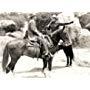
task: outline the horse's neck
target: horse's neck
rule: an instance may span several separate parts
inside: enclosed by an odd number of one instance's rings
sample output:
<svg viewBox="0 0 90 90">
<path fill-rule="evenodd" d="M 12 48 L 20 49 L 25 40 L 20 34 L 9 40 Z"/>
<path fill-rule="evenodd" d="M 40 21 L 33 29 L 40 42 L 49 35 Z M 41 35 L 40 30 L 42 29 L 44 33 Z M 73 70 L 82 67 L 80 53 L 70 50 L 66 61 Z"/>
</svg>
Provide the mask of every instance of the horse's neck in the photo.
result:
<svg viewBox="0 0 90 90">
<path fill-rule="evenodd" d="M 51 38 L 54 45 L 55 46 L 57 46 L 59 41 L 60 41 L 60 34 L 58 33 Z"/>
<path fill-rule="evenodd" d="M 52 46 L 54 47 L 50 49 L 50 51 L 53 55 L 54 54 L 59 50 L 58 42 L 59 44 L 60 38 L 60 34 L 58 32 L 56 35 L 51 38 L 54 46 Z"/>
</svg>

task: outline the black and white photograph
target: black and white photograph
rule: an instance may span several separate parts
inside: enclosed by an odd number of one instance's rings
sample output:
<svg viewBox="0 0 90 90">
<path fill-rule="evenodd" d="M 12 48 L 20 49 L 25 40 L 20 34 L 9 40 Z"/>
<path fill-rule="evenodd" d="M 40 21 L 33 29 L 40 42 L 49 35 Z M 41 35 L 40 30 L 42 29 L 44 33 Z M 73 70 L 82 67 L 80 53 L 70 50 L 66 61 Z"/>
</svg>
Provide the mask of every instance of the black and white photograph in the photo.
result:
<svg viewBox="0 0 90 90">
<path fill-rule="evenodd" d="M 80 84 L 83 80 L 88 81 L 90 80 L 90 6 L 88 2 L 87 4 L 87 0 L 86 1 L 76 0 L 76 4 L 74 0 L 65 0 L 60 2 L 59 0 L 43 0 L 36 0 L 22 0 L 24 1 L 17 0 L 19 1 L 12 0 L 4 1 L 6 0 L 1 0 L 0 3 L 0 79 L 3 80 L 13 80 L 24 79 L 28 80 L 37 79 L 42 79 L 46 80 L 51 79 L 51 80 L 56 79 L 62 82 L 67 82 L 68 84 L 65 83 L 65 86 L 68 86 L 70 81 L 70 87 L 72 86 L 71 83 L 72 81 L 73 86 L 79 82 L 75 82 L 72 80 L 80 80 Z M 47 80 L 44 84 L 48 82 Z"/>
</svg>

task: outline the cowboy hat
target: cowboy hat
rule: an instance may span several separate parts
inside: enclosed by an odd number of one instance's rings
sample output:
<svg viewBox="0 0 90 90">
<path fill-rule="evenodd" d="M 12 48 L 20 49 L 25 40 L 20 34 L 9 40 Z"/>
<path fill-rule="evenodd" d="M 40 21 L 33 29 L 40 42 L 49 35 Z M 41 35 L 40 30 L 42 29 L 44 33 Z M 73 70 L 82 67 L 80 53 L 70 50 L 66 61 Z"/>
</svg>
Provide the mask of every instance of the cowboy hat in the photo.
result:
<svg viewBox="0 0 90 90">
<path fill-rule="evenodd" d="M 55 15 L 51 15 L 53 16 L 50 18 L 54 19 L 58 19 L 59 18 Z"/>
</svg>

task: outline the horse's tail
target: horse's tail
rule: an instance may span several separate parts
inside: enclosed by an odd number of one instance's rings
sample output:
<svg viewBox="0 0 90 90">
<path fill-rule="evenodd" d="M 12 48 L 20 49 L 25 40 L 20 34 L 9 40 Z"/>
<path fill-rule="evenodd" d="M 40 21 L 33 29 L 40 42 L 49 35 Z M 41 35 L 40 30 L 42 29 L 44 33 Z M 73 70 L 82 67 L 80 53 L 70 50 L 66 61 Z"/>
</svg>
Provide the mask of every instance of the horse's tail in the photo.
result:
<svg viewBox="0 0 90 90">
<path fill-rule="evenodd" d="M 3 71 L 5 71 L 6 66 L 8 62 L 9 54 L 8 49 L 8 45 L 6 45 L 4 50 L 3 54 L 2 67 Z"/>
</svg>

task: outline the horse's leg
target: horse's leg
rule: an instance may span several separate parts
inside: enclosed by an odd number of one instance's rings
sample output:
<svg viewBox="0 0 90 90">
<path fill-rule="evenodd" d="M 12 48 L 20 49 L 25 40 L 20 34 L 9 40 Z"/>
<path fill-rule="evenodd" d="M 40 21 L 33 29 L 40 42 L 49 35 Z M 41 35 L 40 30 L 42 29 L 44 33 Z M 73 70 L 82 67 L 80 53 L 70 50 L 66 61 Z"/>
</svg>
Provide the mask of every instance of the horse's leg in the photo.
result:
<svg viewBox="0 0 90 90">
<path fill-rule="evenodd" d="M 66 56 L 67 60 L 67 62 L 66 67 L 70 66 L 70 53 L 71 55 L 69 46 L 65 46 L 64 48 L 63 46 L 63 50 Z"/>
<path fill-rule="evenodd" d="M 71 45 L 70 48 L 70 56 L 69 54 L 70 58 L 70 67 L 72 64 L 72 60 L 74 59 L 74 55 L 73 50 Z"/>
<path fill-rule="evenodd" d="M 42 71 L 44 71 L 44 70 L 47 66 L 47 60 L 43 59 L 43 67 Z"/>
<path fill-rule="evenodd" d="M 48 70 L 51 71 L 52 67 L 52 56 L 48 61 Z"/>
<path fill-rule="evenodd" d="M 11 58 L 11 62 L 9 64 L 6 69 L 6 73 L 9 73 L 11 69 L 12 73 L 15 67 L 15 63 L 16 64 L 19 58 L 18 56 L 18 58 L 14 57 L 16 58 Z"/>
<path fill-rule="evenodd" d="M 70 57 L 70 66 L 72 66 L 72 59 Z"/>
<path fill-rule="evenodd" d="M 69 59 L 68 52 L 66 47 L 64 47 L 62 48 L 66 56 L 67 60 L 66 67 L 70 66 L 69 65 Z"/>
<path fill-rule="evenodd" d="M 6 69 L 6 73 L 9 73 L 10 71 L 10 69 L 7 65 Z"/>
<path fill-rule="evenodd" d="M 65 56 L 67 57 L 67 62 L 66 67 L 70 66 L 69 65 L 69 56 Z"/>
<path fill-rule="evenodd" d="M 17 62 L 20 57 L 18 57 L 14 59 L 15 61 L 14 63 L 13 61 L 13 66 L 11 68 L 12 73 L 14 69 Z"/>
</svg>

